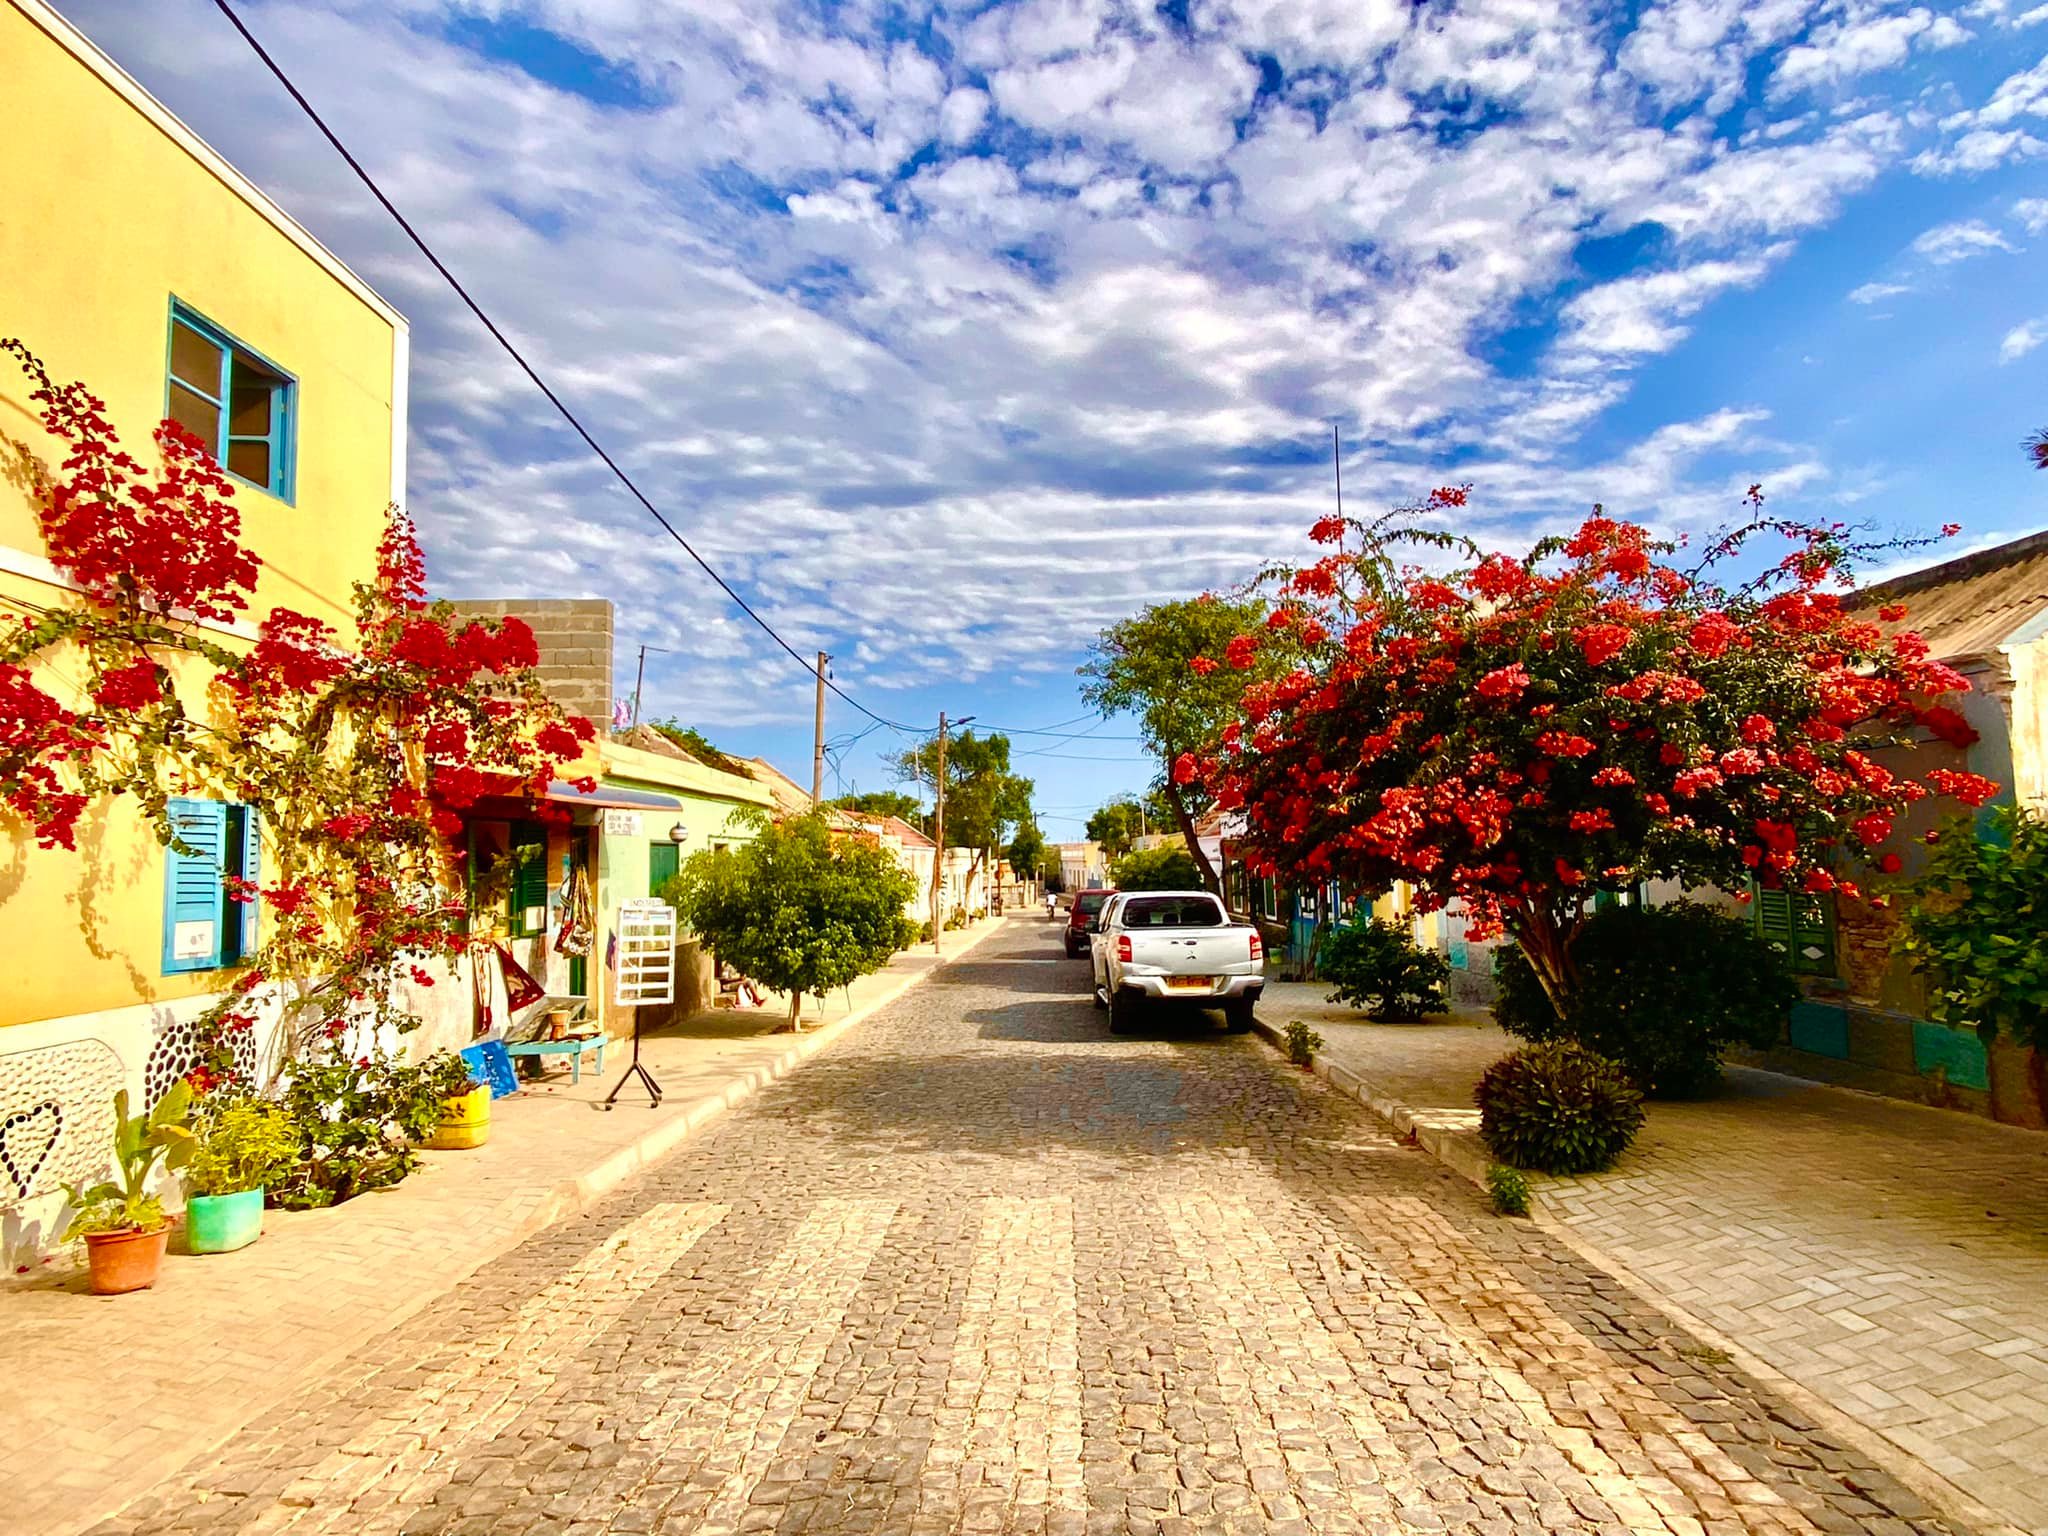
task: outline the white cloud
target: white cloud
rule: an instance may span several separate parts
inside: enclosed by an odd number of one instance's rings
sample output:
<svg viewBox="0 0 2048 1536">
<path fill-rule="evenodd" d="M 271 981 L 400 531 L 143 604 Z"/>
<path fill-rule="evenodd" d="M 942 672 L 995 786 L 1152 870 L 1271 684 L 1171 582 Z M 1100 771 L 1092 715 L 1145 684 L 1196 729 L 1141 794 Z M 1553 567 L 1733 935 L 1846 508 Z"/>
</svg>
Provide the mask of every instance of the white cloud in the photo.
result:
<svg viewBox="0 0 2048 1536">
<path fill-rule="evenodd" d="M 1880 281 L 1869 281 L 1854 289 L 1847 295 L 1848 301 L 1860 305 L 1870 305 L 1913 291 L 1910 284 Z"/>
<path fill-rule="evenodd" d="M 1912 242 L 1913 251 L 1935 265 L 1948 265 L 1996 252 L 2012 252 L 2014 248 L 2003 234 L 1981 220 L 1964 220 L 1933 227 L 1925 231 Z"/>
<path fill-rule="evenodd" d="M 2048 316 L 2027 321 L 2015 327 L 2004 336 L 1999 347 L 1999 363 L 2004 364 L 2015 361 L 2031 352 L 2048 339 Z"/>
<path fill-rule="evenodd" d="M 1235 580 L 1299 542 L 1324 502 L 1328 420 L 1344 423 L 1347 490 L 1378 503 L 1406 497 L 1455 452 L 1486 491 L 1488 536 L 1514 539 L 1595 501 L 1678 528 L 1728 511 L 1748 478 L 1823 492 L 1836 474 L 1798 444 L 1776 441 L 1741 381 L 1702 380 L 1682 419 L 1630 406 L 1635 373 L 1771 277 L 1793 245 L 1911 156 L 2032 121 L 1909 126 L 1923 102 L 1875 87 L 1867 102 L 1801 96 L 1796 111 L 1756 88 L 1796 38 L 1833 40 L 1789 77 L 1834 86 L 1876 71 L 1892 32 L 1851 32 L 1881 11 L 1866 0 L 1653 0 L 1617 53 L 1608 9 L 1535 0 L 1415 7 L 1406 0 L 1195 0 L 1182 25 L 1140 0 L 1014 0 L 933 10 L 921 49 L 888 7 L 768 1 L 500 0 L 461 7 L 483 33 L 514 14 L 630 75 L 642 98 L 615 103 L 509 49 L 451 42 L 437 0 L 268 0 L 254 25 L 406 208 L 697 545 L 797 646 L 833 649 L 851 690 L 1068 667 L 1078 640 L 1143 600 Z M 444 590 L 612 595 L 623 634 L 677 651 L 661 670 L 665 704 L 716 724 L 784 710 L 774 656 L 559 427 L 277 96 L 217 88 L 250 64 L 202 0 L 70 0 L 72 16 L 414 318 L 416 507 Z M 1905 58 L 1950 39 L 1939 16 L 1912 25 Z M 1587 260 L 1588 241 L 1633 251 L 1619 270 Z M 1505 364 L 1502 337 L 1537 333 Z"/>
<path fill-rule="evenodd" d="M 1941 120 L 1941 130 L 1958 136 L 1950 146 L 1924 151 L 1913 161 L 1913 169 L 1923 174 L 1981 173 L 2011 160 L 2048 154 L 2048 143 L 2031 131 L 2023 119 L 2048 117 L 2048 54 L 2038 64 L 2005 77 L 1981 108 L 1952 113 Z"/>
<path fill-rule="evenodd" d="M 1776 97 L 1839 83 L 1851 77 L 1900 64 L 1916 44 L 1923 49 L 1942 49 L 1962 43 L 1970 35 L 1949 16 L 1938 17 L 1926 7 L 1916 7 L 1903 13 L 1831 22 L 1814 30 L 1808 42 L 1785 50 L 1772 76 L 1771 91 Z"/>
<path fill-rule="evenodd" d="M 2048 199 L 2038 198 L 2023 198 L 2015 201 L 2011 209 L 2012 215 L 2021 222 L 2029 233 L 2040 233 L 2048 229 Z"/>
</svg>

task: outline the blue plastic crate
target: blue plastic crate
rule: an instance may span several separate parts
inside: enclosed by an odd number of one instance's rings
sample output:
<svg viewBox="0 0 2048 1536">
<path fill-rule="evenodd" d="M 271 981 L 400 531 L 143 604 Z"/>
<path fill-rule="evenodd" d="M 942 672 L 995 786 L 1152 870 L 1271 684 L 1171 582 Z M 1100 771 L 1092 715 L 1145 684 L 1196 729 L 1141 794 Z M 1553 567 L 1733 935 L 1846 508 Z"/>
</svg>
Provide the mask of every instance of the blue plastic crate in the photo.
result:
<svg viewBox="0 0 2048 1536">
<path fill-rule="evenodd" d="M 505 1045 L 497 1041 L 486 1041 L 462 1048 L 459 1054 L 470 1067 L 473 1077 L 491 1087 L 493 1099 L 518 1092 L 518 1084 L 514 1064 Z"/>
</svg>

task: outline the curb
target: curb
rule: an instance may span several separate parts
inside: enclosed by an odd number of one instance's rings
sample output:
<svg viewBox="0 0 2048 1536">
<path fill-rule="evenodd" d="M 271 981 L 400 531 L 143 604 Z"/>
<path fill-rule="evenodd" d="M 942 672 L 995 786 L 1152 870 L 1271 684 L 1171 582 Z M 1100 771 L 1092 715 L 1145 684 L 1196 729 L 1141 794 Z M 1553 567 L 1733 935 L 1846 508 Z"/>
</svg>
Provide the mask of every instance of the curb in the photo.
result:
<svg viewBox="0 0 2048 1536">
<path fill-rule="evenodd" d="M 1337 1091 L 1358 1102 L 1394 1127 L 1401 1136 L 1411 1138 L 1440 1162 L 1482 1188 L 1491 1159 L 1463 1127 L 1444 1124 L 1392 1097 L 1352 1070 L 1332 1062 L 1318 1052 L 1309 1070 Z M 1252 1029 L 1284 1056 L 1286 1052 L 1285 1035 L 1273 1025 L 1255 1018 Z"/>
<path fill-rule="evenodd" d="M 1980 1536 L 2031 1536 L 2028 1532 L 1967 1493 L 1912 1452 L 1845 1413 L 1760 1358 L 1716 1327 L 1667 1299 L 1606 1252 L 1585 1241 L 1547 1207 L 1539 1190 L 1531 1190 L 1531 1221 L 1585 1263 L 1611 1277 L 1647 1309 L 1668 1318 L 1700 1342 L 1725 1354 L 1736 1369 L 1757 1381 L 1828 1433 L 1864 1454 L 1914 1494 Z M 1309 1070 L 1336 1091 L 1361 1104 L 1452 1170 L 1483 1190 L 1492 1158 L 1469 1129 L 1432 1122 L 1422 1113 L 1385 1093 L 1359 1074 L 1316 1055 Z M 1252 1029 L 1285 1057 L 1285 1036 L 1279 1028 L 1256 1018 Z"/>
</svg>

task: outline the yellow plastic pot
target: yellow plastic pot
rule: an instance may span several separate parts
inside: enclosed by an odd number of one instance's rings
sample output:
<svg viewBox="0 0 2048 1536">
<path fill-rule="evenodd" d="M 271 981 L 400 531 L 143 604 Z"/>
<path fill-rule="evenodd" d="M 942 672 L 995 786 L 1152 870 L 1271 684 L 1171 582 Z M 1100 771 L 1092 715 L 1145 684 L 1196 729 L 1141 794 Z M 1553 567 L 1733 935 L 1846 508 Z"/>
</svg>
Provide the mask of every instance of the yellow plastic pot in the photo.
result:
<svg viewBox="0 0 2048 1536">
<path fill-rule="evenodd" d="M 422 1145 L 433 1150 L 464 1150 L 482 1146 L 489 1139 L 491 1112 L 491 1089 L 486 1085 L 480 1085 L 466 1093 L 444 1099 L 440 1127 Z"/>
</svg>

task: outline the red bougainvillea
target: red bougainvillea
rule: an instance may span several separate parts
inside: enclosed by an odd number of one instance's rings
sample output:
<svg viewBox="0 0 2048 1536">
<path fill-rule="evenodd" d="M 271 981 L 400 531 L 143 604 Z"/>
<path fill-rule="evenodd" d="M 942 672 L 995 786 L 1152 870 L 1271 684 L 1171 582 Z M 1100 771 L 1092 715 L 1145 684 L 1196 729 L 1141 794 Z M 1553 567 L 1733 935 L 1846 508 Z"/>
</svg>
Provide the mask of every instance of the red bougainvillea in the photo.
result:
<svg viewBox="0 0 2048 1536">
<path fill-rule="evenodd" d="M 1408 881 L 1425 908 L 1461 903 L 1480 935 L 1505 929 L 1518 941 L 1555 1000 L 1573 987 L 1572 947 L 1589 893 L 1664 878 L 1743 890 L 1752 874 L 1767 886 L 1861 894 L 1833 870 L 1835 851 L 1881 840 L 1901 810 L 1932 792 L 1978 804 L 1997 787 L 1974 776 L 1933 771 L 1924 784 L 1885 769 L 1871 750 L 1925 727 L 1953 739 L 1961 718 L 1939 701 L 1968 685 L 1910 633 L 1893 635 L 1843 607 L 1839 586 L 1849 547 L 1843 530 L 1766 518 L 1753 491 L 1750 522 L 1713 542 L 1706 562 L 1684 570 L 1641 528 L 1594 512 L 1570 538 L 1545 541 L 1523 558 L 1484 553 L 1429 526 L 1466 497 L 1450 488 L 1415 510 L 1314 535 L 1337 550 L 1304 570 L 1280 573 L 1281 619 L 1245 645 L 1291 644 L 1292 670 L 1244 691 L 1241 720 L 1212 755 L 1182 765 L 1245 817 L 1244 847 L 1253 871 L 1304 883 L 1335 879 L 1369 891 Z M 1784 558 L 1741 587 L 1718 584 L 1716 570 L 1776 535 L 1791 541 Z M 1421 546 L 1467 559 L 1462 569 L 1427 573 L 1395 563 L 1394 551 Z"/>
<path fill-rule="evenodd" d="M 51 562 L 77 585 L 80 600 L 36 614 L 0 637 L 0 807 L 45 846 L 74 847 L 80 815 L 99 797 L 127 797 L 168 845 L 176 842 L 166 798 L 185 794 L 248 804 L 261 818 L 262 876 L 232 893 L 262 904 L 261 946 L 203 1022 L 221 1036 L 247 1029 L 265 992 L 297 1015 L 285 1039 L 334 1038 L 354 1024 L 416 1024 L 396 1008 L 390 984 L 397 975 L 428 976 L 420 961 L 456 955 L 469 943 L 460 873 L 448 836 L 481 795 L 509 795 L 532 803 L 595 734 L 590 722 L 567 717 L 539 692 L 534 636 L 519 620 L 457 622 L 449 608 L 426 601 L 424 563 L 407 518 L 392 507 L 372 578 L 355 586 L 353 636 L 290 609 L 274 608 L 256 624 L 253 643 L 229 638 L 247 610 L 262 564 L 241 542 L 232 484 L 197 441 L 170 421 L 155 431 L 161 467 L 152 472 L 121 449 L 101 403 L 80 384 L 57 384 L 19 340 L 0 341 L 30 377 L 44 427 L 65 452 L 55 469 L 18 447 Z"/>
</svg>

